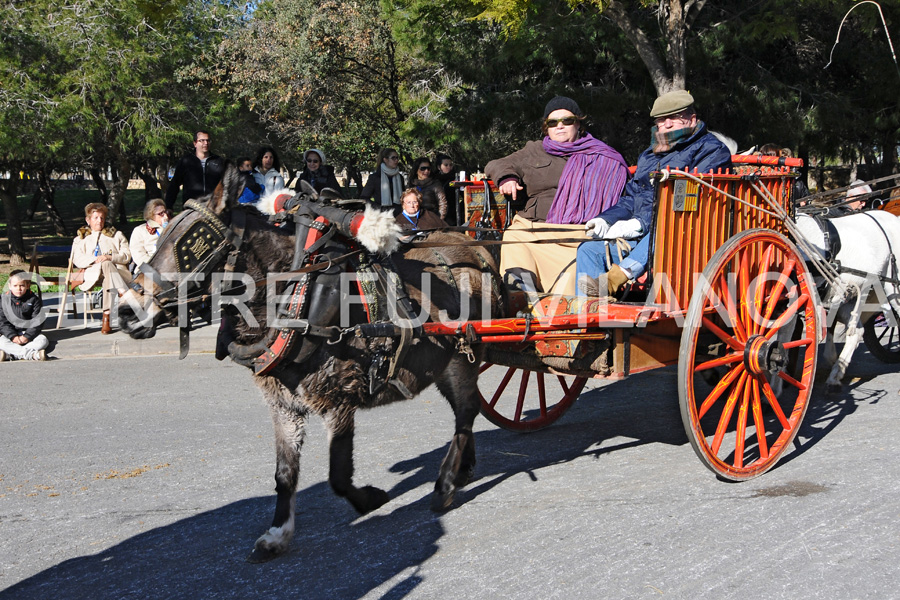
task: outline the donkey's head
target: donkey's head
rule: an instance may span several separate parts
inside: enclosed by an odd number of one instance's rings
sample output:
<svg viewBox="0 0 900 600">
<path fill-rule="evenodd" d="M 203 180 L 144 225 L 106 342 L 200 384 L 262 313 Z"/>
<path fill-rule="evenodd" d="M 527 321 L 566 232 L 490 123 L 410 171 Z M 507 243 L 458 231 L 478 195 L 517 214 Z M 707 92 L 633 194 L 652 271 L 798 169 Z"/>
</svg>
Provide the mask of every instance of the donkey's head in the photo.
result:
<svg viewBox="0 0 900 600">
<path fill-rule="evenodd" d="M 192 311 L 207 299 L 211 284 L 210 274 L 223 268 L 235 236 L 232 224 L 232 212 L 244 187 L 244 177 L 235 166 L 228 163 L 221 181 L 212 194 L 185 203 L 185 210 L 173 219 L 158 242 L 156 251 L 150 261 L 141 266 L 129 289 L 120 299 L 119 319 L 121 328 L 134 338 L 148 338 L 154 336 L 156 327 L 165 321 L 186 325 Z"/>
</svg>

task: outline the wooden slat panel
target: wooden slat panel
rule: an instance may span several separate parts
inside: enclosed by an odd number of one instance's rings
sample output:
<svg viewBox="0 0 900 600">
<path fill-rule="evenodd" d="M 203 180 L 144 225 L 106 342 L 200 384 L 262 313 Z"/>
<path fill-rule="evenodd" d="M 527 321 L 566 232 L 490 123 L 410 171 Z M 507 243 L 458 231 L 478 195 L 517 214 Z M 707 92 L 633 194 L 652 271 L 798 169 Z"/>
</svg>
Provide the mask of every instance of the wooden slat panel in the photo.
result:
<svg viewBox="0 0 900 600">
<path fill-rule="evenodd" d="M 675 211 L 675 182 L 685 179 L 674 172 L 668 179 L 657 186 L 657 212 L 652 267 L 655 278 L 667 276 L 669 286 L 662 285 L 654 301 L 670 310 L 686 310 L 691 297 L 696 279 L 716 251 L 733 235 L 752 228 L 765 228 L 787 233 L 783 223 L 774 216 L 761 213 L 756 207 L 771 211 L 768 202 L 753 190 L 751 183 L 735 175 L 707 175 L 702 177 L 718 189 L 734 195 L 752 206 L 736 202 L 705 186 L 700 186 L 696 211 Z M 761 175 L 757 182 L 775 196 L 780 204 L 792 215 L 791 194 L 793 179 L 788 170 L 773 169 Z M 757 263 L 760 257 L 753 256 L 753 261 Z"/>
</svg>

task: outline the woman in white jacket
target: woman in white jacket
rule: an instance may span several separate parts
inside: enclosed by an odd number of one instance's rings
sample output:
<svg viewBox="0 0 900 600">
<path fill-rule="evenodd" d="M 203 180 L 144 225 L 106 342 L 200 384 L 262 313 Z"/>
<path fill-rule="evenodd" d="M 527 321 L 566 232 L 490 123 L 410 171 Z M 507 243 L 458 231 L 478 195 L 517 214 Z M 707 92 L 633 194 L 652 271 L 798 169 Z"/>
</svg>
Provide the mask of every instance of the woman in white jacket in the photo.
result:
<svg viewBox="0 0 900 600">
<path fill-rule="evenodd" d="M 127 265 L 131 262 L 131 254 L 128 242 L 124 235 L 111 226 L 106 227 L 107 207 L 100 203 L 90 203 L 85 208 L 87 226 L 79 229 L 77 237 L 73 240 L 72 255 L 74 266 L 83 271 L 83 282 L 78 288 L 83 291 L 88 291 L 99 282 L 103 290 L 103 317 L 101 333 L 107 334 L 112 332 L 109 314 L 113 293 L 124 293 L 131 278 Z"/>
<path fill-rule="evenodd" d="M 253 177 L 261 185 L 266 187 L 264 193 L 267 194 L 273 191 L 282 189 L 286 186 L 284 180 L 280 173 L 281 163 L 274 148 L 269 146 L 264 146 L 259 149 L 253 164 L 254 168 Z"/>
</svg>

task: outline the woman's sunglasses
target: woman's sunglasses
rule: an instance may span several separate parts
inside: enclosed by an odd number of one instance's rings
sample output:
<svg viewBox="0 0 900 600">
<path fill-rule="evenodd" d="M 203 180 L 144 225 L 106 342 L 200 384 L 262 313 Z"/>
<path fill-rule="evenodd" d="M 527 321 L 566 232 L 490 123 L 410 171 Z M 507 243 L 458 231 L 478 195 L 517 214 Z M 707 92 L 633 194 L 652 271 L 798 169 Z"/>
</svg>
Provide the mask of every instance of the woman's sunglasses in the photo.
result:
<svg viewBox="0 0 900 600">
<path fill-rule="evenodd" d="M 431 171 L 431 167 L 429 166 L 420 166 L 418 169 L 418 171 Z"/>
<path fill-rule="evenodd" d="M 545 124 L 548 128 L 552 128 L 556 127 L 560 123 L 565 126 L 570 126 L 575 124 L 579 120 L 575 117 L 566 117 L 561 119 L 549 119 L 545 120 Z"/>
</svg>

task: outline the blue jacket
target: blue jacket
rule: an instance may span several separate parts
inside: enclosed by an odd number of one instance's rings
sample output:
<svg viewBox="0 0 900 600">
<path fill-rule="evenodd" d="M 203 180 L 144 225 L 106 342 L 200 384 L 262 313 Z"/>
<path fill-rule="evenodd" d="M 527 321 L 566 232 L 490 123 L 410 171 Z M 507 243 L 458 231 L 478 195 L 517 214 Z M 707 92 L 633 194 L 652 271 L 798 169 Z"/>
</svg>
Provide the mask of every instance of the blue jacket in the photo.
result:
<svg viewBox="0 0 900 600">
<path fill-rule="evenodd" d="M 721 168 L 730 170 L 731 162 L 731 152 L 717 137 L 707 131 L 705 124 L 700 120 L 697 130 L 693 136 L 678 144 L 668 153 L 660 155 L 652 153 L 652 147 L 646 149 L 639 157 L 634 177 L 626 185 L 622 197 L 617 204 L 599 215 L 610 225 L 618 221 L 636 218 L 640 221 L 642 229 L 645 233 L 650 231 L 653 217 L 654 199 L 654 187 L 650 179 L 650 173 L 661 170 L 667 166 L 680 169 L 687 167 L 692 171 L 696 168 L 701 174 Z"/>
</svg>

